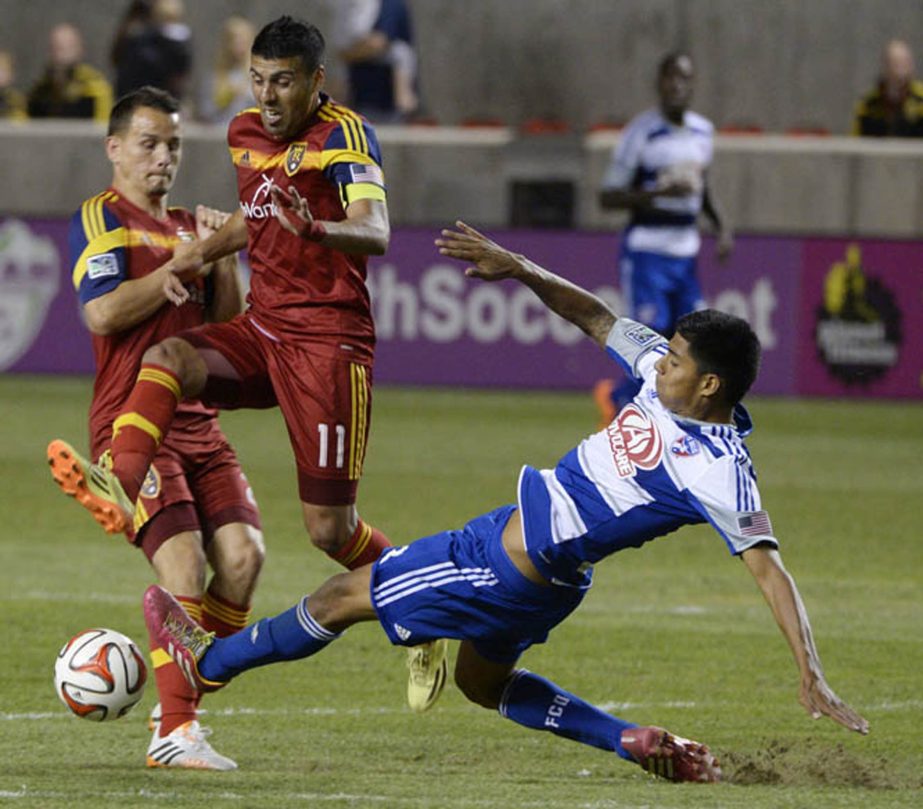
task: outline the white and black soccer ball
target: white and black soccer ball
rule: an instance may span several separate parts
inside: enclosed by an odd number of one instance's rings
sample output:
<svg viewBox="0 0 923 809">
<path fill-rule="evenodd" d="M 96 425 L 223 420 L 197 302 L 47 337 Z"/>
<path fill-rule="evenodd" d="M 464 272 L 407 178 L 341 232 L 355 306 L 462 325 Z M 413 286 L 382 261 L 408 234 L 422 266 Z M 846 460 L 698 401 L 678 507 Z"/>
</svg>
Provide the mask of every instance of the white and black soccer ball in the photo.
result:
<svg viewBox="0 0 923 809">
<path fill-rule="evenodd" d="M 69 640 L 59 652 L 55 665 L 54 681 L 57 694 L 64 704 L 78 717 L 94 721 L 106 721 L 121 718 L 142 698 L 147 677 L 147 669 L 142 654 L 134 642 L 123 634 L 109 629 L 93 628 L 79 633 Z"/>
</svg>

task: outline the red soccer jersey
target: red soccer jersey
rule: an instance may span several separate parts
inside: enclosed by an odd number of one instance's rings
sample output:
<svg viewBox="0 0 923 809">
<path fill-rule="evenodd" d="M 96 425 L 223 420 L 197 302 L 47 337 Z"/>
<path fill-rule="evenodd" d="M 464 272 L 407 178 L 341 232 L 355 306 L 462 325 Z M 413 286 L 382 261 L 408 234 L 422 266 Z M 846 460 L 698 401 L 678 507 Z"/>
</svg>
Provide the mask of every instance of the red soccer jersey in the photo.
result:
<svg viewBox="0 0 923 809">
<path fill-rule="evenodd" d="M 72 219 L 69 234 L 73 282 L 82 305 L 113 290 L 121 283 L 146 276 L 169 259 L 176 243 L 196 239 L 195 217 L 188 211 L 173 207 L 163 221 L 154 218 L 110 189 L 84 202 Z M 95 459 L 111 441 L 111 426 L 132 389 L 146 349 L 166 338 L 203 323 L 206 300 L 210 293 L 210 283 L 205 279 L 188 284 L 190 299 L 179 308 L 167 302 L 149 318 L 122 332 L 104 336 L 93 334 L 92 339 L 97 371 L 90 413 L 91 452 Z M 217 431 L 216 411 L 196 402 L 182 402 L 170 431 Z"/>
<path fill-rule="evenodd" d="M 370 356 L 375 342 L 366 275 L 366 256 L 348 254 L 300 238 L 284 230 L 273 215 L 270 187 L 274 184 L 286 190 L 293 185 L 308 202 L 313 216 L 320 221 L 344 220 L 346 205 L 361 198 L 385 200 L 380 150 L 372 127 L 362 117 L 321 94 L 321 104 L 302 132 L 290 141 L 274 141 L 263 128 L 257 108 L 242 111 L 230 124 L 227 140 L 237 173 L 240 205 L 248 227 L 248 250 L 252 273 L 249 301 L 251 318 L 271 335 L 286 338 L 345 342 Z"/>
</svg>

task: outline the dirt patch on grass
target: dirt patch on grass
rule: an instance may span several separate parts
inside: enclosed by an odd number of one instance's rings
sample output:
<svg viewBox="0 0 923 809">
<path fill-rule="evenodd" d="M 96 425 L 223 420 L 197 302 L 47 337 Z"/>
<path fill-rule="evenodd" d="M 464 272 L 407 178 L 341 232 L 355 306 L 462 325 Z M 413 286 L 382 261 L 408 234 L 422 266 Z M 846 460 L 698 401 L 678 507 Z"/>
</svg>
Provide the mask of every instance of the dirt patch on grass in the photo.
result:
<svg viewBox="0 0 923 809">
<path fill-rule="evenodd" d="M 725 781 L 742 785 L 759 784 L 776 784 L 790 786 L 816 786 L 821 785 L 859 787 L 873 789 L 894 789 L 908 786 L 891 774 L 884 759 L 859 758 L 845 750 L 843 746 L 825 747 L 792 744 L 770 740 L 762 749 L 753 753 L 724 753 L 720 757 Z"/>
</svg>

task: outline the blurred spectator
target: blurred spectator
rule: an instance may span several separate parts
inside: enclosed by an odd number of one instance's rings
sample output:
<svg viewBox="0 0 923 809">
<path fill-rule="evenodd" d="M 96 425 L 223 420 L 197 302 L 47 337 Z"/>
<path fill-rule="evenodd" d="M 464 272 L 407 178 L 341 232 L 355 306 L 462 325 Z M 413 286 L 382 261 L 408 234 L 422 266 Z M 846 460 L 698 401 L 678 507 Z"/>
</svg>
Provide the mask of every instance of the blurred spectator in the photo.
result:
<svg viewBox="0 0 923 809">
<path fill-rule="evenodd" d="M 49 34 L 49 60 L 44 73 L 28 94 L 27 107 L 29 116 L 37 118 L 57 117 L 68 118 L 91 118 L 103 122 L 107 121 L 112 104 L 112 90 L 110 84 L 100 71 L 82 61 L 84 47 L 81 33 L 75 26 L 69 23 L 54 25 Z"/>
<path fill-rule="evenodd" d="M 239 16 L 231 16 L 225 21 L 213 72 L 207 81 L 200 108 L 200 116 L 203 120 L 215 123 L 227 124 L 241 110 L 253 105 L 254 101 L 250 88 L 249 69 L 250 51 L 255 35 L 255 28 L 249 20 Z"/>
<path fill-rule="evenodd" d="M 410 15 L 404 0 L 333 0 L 333 49 L 347 66 L 349 106 L 374 121 L 387 123 L 405 120 L 417 112 L 419 101 L 416 86 L 417 59 L 414 49 Z"/>
<path fill-rule="evenodd" d="M 27 118 L 25 96 L 13 86 L 15 79 L 14 63 L 12 55 L 7 51 L 0 51 L 0 119 L 21 120 Z"/>
<path fill-rule="evenodd" d="M 923 83 L 914 77 L 914 60 L 912 51 L 906 42 L 896 39 L 887 42 L 882 55 L 882 72 L 876 87 L 857 103 L 853 128 L 853 134 L 864 136 L 891 137 L 923 137 Z"/>
<path fill-rule="evenodd" d="M 183 0 L 133 0 L 120 23 L 113 45 L 111 56 L 116 72 L 116 89 L 118 98 L 147 84 L 166 90 L 178 99 L 183 100 L 192 60 L 190 27 L 184 22 L 185 10 Z"/>
</svg>

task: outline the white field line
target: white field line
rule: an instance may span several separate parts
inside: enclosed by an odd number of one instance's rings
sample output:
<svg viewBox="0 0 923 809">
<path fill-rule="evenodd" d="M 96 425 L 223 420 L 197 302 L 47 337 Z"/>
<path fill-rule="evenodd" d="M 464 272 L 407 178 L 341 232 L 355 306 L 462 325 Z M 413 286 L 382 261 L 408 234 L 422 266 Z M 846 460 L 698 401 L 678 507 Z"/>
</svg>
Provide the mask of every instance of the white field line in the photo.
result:
<svg viewBox="0 0 923 809">
<path fill-rule="evenodd" d="M 202 716 L 221 717 L 248 716 L 261 717 L 279 716 L 283 717 L 312 716 L 375 716 L 404 714 L 411 716 L 405 707 L 376 707 L 343 709 L 327 707 L 310 707 L 301 709 L 283 708 L 268 709 L 244 707 L 228 707 L 213 710 L 201 709 L 197 712 Z M 641 710 L 654 711 L 661 709 L 686 709 L 739 707 L 740 703 L 725 702 L 718 700 L 709 700 L 705 702 L 682 701 L 637 702 L 609 701 L 597 703 L 597 707 L 606 712 L 616 712 Z M 61 711 L 43 712 L 0 712 L 0 721 L 16 722 L 73 720 L 73 716 L 62 707 Z M 923 700 L 907 700 L 903 701 L 891 701 L 859 706 L 864 712 L 893 712 L 911 710 L 923 710 Z M 440 708 L 440 713 L 460 714 L 469 712 L 470 708 L 464 707 Z"/>
</svg>

